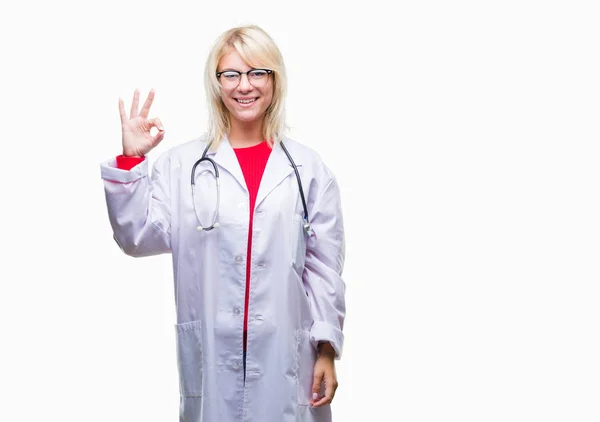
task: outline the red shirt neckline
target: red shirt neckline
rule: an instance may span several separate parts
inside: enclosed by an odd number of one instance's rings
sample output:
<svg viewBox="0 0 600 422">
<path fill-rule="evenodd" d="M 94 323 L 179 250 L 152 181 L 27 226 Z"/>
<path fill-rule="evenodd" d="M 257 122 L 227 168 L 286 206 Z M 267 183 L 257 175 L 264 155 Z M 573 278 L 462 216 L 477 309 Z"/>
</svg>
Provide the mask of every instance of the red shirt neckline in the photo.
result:
<svg viewBox="0 0 600 422">
<path fill-rule="evenodd" d="M 246 147 L 237 147 L 232 149 L 237 152 L 243 152 L 248 151 L 248 152 L 257 150 L 261 149 L 265 147 L 270 148 L 266 140 L 265 140 L 257 144 Z"/>
</svg>

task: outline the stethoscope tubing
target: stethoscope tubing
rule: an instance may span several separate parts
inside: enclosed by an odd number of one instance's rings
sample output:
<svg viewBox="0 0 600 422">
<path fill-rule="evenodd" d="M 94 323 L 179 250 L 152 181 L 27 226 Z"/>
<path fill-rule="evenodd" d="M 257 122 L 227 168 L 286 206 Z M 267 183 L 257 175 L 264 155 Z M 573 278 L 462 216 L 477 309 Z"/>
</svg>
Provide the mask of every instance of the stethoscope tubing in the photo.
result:
<svg viewBox="0 0 600 422">
<path fill-rule="evenodd" d="M 218 167 L 214 160 L 209 157 L 206 157 L 206 154 L 211 144 L 210 142 L 206 147 L 200 159 L 196 161 L 192 169 L 191 176 L 191 186 L 192 194 L 193 206 L 198 222 L 197 231 L 209 231 L 220 226 L 217 220 L 218 218 L 218 212 L 220 205 L 220 179 L 219 174 Z M 196 167 L 204 161 L 208 161 L 214 169 L 217 189 L 217 198 L 215 211 L 213 215 L 213 220 L 211 225 L 207 227 L 202 226 L 200 222 L 200 217 L 196 208 L 195 187 L 195 173 Z"/>
<path fill-rule="evenodd" d="M 303 217 L 305 224 L 305 230 L 309 230 L 310 228 L 308 220 L 308 216 L 307 207 L 300 176 L 296 165 L 284 144 L 283 141 L 280 141 L 280 144 L 283 150 L 291 164 L 295 173 L 303 206 L 304 215 Z"/>
<path fill-rule="evenodd" d="M 213 142 L 211 142 L 206 146 L 200 159 L 195 162 L 191 171 L 191 185 L 193 205 L 199 225 L 196 227 L 200 231 L 209 231 L 220 226 L 217 220 L 220 203 L 220 184 L 218 167 L 214 160 L 206 156 L 208 150 Z M 195 172 L 198 165 L 207 160 L 212 166 L 214 170 L 217 188 L 217 205 L 214 212 L 212 224 L 207 227 L 202 226 L 199 215 L 196 208 L 195 187 Z M 289 161 L 293 168 L 298 183 L 299 191 L 301 197 L 304 213 L 303 217 L 304 223 L 304 229 L 308 234 L 312 234 L 312 232 L 308 218 L 307 206 L 300 176 L 296 165 L 282 140 L 280 144 Z"/>
</svg>

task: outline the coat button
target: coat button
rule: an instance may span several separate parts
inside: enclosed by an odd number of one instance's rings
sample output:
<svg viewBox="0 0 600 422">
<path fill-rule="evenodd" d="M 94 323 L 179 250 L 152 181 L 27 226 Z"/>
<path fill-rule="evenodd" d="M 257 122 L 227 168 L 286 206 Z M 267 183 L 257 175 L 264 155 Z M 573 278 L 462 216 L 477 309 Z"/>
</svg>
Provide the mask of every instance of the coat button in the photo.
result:
<svg viewBox="0 0 600 422">
<path fill-rule="evenodd" d="M 258 267 L 262 269 L 263 269 L 267 266 L 266 265 L 265 263 L 261 261 L 261 262 L 258 263 Z"/>
<path fill-rule="evenodd" d="M 242 312 L 241 311 L 239 307 L 235 307 L 233 310 L 234 314 L 238 315 Z"/>
<path fill-rule="evenodd" d="M 239 263 L 243 262 L 243 258 L 242 255 L 239 255 L 235 256 L 235 262 L 238 263 Z"/>
</svg>

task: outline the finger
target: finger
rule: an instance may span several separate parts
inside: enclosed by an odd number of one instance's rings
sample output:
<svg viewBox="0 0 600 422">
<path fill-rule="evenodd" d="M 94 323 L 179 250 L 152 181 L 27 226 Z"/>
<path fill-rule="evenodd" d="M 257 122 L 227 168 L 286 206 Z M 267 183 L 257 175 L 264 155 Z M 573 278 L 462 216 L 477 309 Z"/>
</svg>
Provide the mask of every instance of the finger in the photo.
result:
<svg viewBox="0 0 600 422">
<path fill-rule="evenodd" d="M 324 373 L 323 371 L 316 369 L 314 371 L 312 388 L 312 392 L 311 405 L 315 403 L 319 399 Z"/>
<path fill-rule="evenodd" d="M 335 395 L 335 392 L 338 386 L 337 381 L 334 376 L 326 375 L 325 378 L 325 382 L 326 388 L 324 396 L 319 400 L 314 402 L 313 406 L 316 407 L 331 403 Z"/>
<path fill-rule="evenodd" d="M 119 99 L 119 109 L 121 121 L 122 125 L 126 124 L 125 123 L 128 119 L 126 114 L 123 100 L 120 97 Z"/>
<path fill-rule="evenodd" d="M 312 395 L 313 399 L 316 400 L 321 390 L 321 386 L 323 378 L 323 372 L 319 371 L 315 371 L 313 376 Z"/>
<path fill-rule="evenodd" d="M 157 145 L 163 140 L 165 131 L 159 131 L 152 139 L 152 144 L 153 148 Z"/>
<path fill-rule="evenodd" d="M 160 119 L 158 118 L 153 118 L 149 120 L 148 121 L 151 127 L 155 127 L 160 131 L 164 131 L 164 128 Z"/>
<path fill-rule="evenodd" d="M 137 88 L 134 92 L 133 102 L 132 102 L 130 115 L 130 119 L 132 119 L 138 116 L 139 95 L 139 91 Z"/>
<path fill-rule="evenodd" d="M 147 118 L 154 98 L 155 92 L 153 89 L 151 89 L 145 102 L 140 112 L 140 116 L 146 118 Z"/>
<path fill-rule="evenodd" d="M 328 404 L 330 404 L 332 400 L 332 398 L 326 395 L 321 398 L 321 399 L 317 401 L 312 404 L 312 407 L 319 407 Z"/>
<path fill-rule="evenodd" d="M 152 146 L 154 147 L 163 140 L 165 132 L 164 133 L 164 128 L 159 118 L 154 118 L 149 120 L 150 127 L 156 127 L 159 131 L 157 134 L 152 137 Z"/>
<path fill-rule="evenodd" d="M 331 379 L 326 380 L 325 385 L 326 383 L 325 397 L 329 398 L 330 403 L 333 400 L 338 384 L 335 378 L 331 377 Z"/>
</svg>

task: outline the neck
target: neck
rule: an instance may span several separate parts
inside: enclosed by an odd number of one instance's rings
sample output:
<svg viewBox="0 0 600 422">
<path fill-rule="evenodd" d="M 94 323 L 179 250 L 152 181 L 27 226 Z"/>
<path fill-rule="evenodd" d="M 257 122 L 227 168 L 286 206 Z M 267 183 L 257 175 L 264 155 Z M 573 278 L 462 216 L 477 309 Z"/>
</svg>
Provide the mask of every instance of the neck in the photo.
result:
<svg viewBox="0 0 600 422">
<path fill-rule="evenodd" d="M 240 148 L 253 146 L 263 142 L 262 126 L 262 122 L 243 122 L 232 120 L 231 123 L 231 128 L 228 137 L 230 143 L 233 148 Z"/>
</svg>

